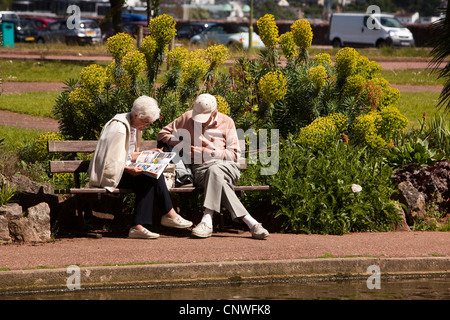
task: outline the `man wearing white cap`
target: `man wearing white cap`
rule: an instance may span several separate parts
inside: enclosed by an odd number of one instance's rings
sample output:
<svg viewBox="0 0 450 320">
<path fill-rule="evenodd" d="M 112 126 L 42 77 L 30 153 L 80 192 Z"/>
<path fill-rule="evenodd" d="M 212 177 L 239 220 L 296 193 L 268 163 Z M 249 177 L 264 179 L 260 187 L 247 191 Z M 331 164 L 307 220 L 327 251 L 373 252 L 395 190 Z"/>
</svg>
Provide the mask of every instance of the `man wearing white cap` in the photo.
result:
<svg viewBox="0 0 450 320">
<path fill-rule="evenodd" d="M 202 238 L 210 237 L 213 231 L 212 218 L 214 212 L 220 212 L 221 205 L 225 206 L 234 220 L 240 219 L 246 223 L 250 230 L 253 238 L 258 239 L 263 239 L 269 236 L 268 231 L 250 215 L 238 198 L 233 189 L 240 177 L 238 162 L 240 154 L 240 148 L 234 121 L 229 117 L 217 111 L 217 103 L 215 97 L 209 94 L 200 94 L 193 104 L 193 110 L 188 111 L 161 130 L 158 135 L 158 140 L 170 146 L 176 146 L 180 149 L 179 145 L 184 145 L 183 150 L 187 150 L 191 153 L 187 160 L 191 160 L 195 185 L 204 187 L 205 192 L 204 209 L 204 214 L 200 223 L 193 229 L 192 234 L 197 237 Z"/>
</svg>

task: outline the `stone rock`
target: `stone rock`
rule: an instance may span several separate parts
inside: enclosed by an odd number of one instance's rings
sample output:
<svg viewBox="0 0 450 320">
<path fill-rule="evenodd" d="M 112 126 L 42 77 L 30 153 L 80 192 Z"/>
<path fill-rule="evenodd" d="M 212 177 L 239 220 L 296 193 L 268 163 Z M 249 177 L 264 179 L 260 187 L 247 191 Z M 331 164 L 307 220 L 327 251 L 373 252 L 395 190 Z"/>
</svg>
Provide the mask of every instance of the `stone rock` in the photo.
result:
<svg viewBox="0 0 450 320">
<path fill-rule="evenodd" d="M 15 200 L 22 206 L 23 210 L 25 210 L 38 204 L 42 202 L 45 202 L 49 204 L 50 208 L 55 208 L 59 203 L 58 196 L 54 194 L 54 191 L 50 184 L 42 184 L 35 182 L 31 180 L 27 177 L 22 175 L 12 176 L 10 179 L 11 184 L 16 190 Z"/>
<path fill-rule="evenodd" d="M 31 226 L 31 224 L 28 218 L 24 217 L 23 218 L 16 220 L 10 221 L 9 224 L 10 237 L 16 241 L 23 242 L 38 242 L 39 240 L 34 230 Z"/>
<path fill-rule="evenodd" d="M 23 175 L 13 175 L 15 176 L 11 176 L 9 180 L 10 180 L 11 184 L 15 187 L 17 192 L 24 192 L 36 194 L 40 193 L 53 194 L 54 192 L 53 188 L 52 187 L 49 183 L 45 184 L 38 183 L 31 180 L 27 177 Z"/>
<path fill-rule="evenodd" d="M 400 192 L 399 198 L 398 200 L 407 207 L 406 217 L 408 224 L 412 225 L 415 221 L 422 220 L 426 215 L 426 203 L 425 196 L 414 187 L 412 183 L 408 181 L 403 182 L 399 183 L 398 188 Z"/>
<path fill-rule="evenodd" d="M 28 209 L 27 212 L 27 217 L 35 231 L 41 241 L 47 241 L 51 239 L 51 235 L 50 212 L 50 208 L 48 204 L 44 202 Z"/>
<path fill-rule="evenodd" d="M 23 217 L 22 208 L 19 204 L 16 203 L 6 204 L 7 205 L 0 206 L 0 242 L 10 242 L 11 240 L 9 228 L 9 221 L 13 220 L 17 220 Z"/>
<path fill-rule="evenodd" d="M 9 220 L 9 229 L 11 238 L 17 241 L 24 242 L 43 242 L 51 240 L 50 212 L 50 209 L 47 203 L 43 202 L 28 209 L 24 217 L 14 220 Z"/>
<path fill-rule="evenodd" d="M 0 215 L 0 243 L 6 242 L 10 242 L 11 240 L 9 232 L 9 226 L 8 219 L 4 216 Z"/>
<path fill-rule="evenodd" d="M 9 220 L 19 219 L 23 217 L 23 212 L 22 208 L 19 204 L 15 203 L 11 203 L 1 206 L 0 207 L 0 216 L 3 216 Z"/>
<path fill-rule="evenodd" d="M 405 212 L 400 204 L 396 203 L 395 205 L 398 211 L 399 217 L 400 215 L 400 220 L 395 226 L 395 231 L 411 231 L 411 230 L 407 223 L 406 218 Z"/>
</svg>

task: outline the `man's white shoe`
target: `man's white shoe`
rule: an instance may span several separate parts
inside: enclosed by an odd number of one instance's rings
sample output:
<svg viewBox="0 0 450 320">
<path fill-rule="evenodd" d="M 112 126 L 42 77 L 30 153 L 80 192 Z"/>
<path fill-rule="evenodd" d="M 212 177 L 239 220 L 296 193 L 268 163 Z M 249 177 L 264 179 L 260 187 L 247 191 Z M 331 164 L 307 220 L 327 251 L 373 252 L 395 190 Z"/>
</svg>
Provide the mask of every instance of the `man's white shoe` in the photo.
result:
<svg viewBox="0 0 450 320">
<path fill-rule="evenodd" d="M 269 236 L 269 232 L 264 228 L 263 228 L 261 223 L 258 223 L 250 230 L 253 238 L 261 240 L 266 238 Z"/>
<path fill-rule="evenodd" d="M 159 237 L 160 235 L 156 233 L 154 233 L 145 228 L 138 230 L 136 228 L 132 227 L 129 231 L 129 238 L 140 239 L 155 239 Z"/>
<path fill-rule="evenodd" d="M 210 227 L 204 222 L 200 222 L 192 231 L 192 235 L 196 237 L 203 238 L 207 238 L 211 236 L 212 234 L 212 227 Z"/>
<path fill-rule="evenodd" d="M 173 219 L 167 216 L 167 215 L 163 215 L 161 219 L 161 225 L 165 226 L 166 227 L 177 228 L 182 229 L 186 228 L 191 227 L 193 223 L 183 218 L 179 215 L 177 215 L 177 217 Z"/>
</svg>

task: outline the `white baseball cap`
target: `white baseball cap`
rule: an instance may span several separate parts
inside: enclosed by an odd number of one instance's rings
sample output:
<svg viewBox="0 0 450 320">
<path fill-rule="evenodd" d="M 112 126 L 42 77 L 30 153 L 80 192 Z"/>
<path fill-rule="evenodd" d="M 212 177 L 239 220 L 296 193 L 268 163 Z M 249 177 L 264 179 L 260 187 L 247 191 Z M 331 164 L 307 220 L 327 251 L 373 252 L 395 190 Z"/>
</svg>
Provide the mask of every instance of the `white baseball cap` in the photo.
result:
<svg viewBox="0 0 450 320">
<path fill-rule="evenodd" d="M 207 122 L 213 112 L 217 110 L 217 102 L 214 96 L 209 94 L 200 94 L 194 102 L 193 107 L 192 117 L 194 121 L 201 123 Z"/>
</svg>

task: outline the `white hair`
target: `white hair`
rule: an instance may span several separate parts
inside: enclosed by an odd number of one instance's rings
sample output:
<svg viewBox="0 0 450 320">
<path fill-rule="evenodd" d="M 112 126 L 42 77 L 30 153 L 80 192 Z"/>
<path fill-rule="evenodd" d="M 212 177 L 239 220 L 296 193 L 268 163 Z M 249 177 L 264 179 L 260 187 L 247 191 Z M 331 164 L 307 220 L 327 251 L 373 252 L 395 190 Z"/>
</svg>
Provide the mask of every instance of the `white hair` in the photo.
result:
<svg viewBox="0 0 450 320">
<path fill-rule="evenodd" d="M 160 116 L 160 110 L 157 102 L 154 98 L 150 97 L 143 95 L 145 96 L 141 96 L 134 101 L 133 106 L 131 112 L 132 114 L 136 114 L 140 119 L 144 119 L 149 118 L 151 122 L 153 122 L 157 120 Z"/>
</svg>

